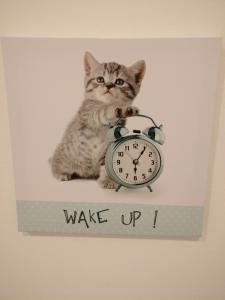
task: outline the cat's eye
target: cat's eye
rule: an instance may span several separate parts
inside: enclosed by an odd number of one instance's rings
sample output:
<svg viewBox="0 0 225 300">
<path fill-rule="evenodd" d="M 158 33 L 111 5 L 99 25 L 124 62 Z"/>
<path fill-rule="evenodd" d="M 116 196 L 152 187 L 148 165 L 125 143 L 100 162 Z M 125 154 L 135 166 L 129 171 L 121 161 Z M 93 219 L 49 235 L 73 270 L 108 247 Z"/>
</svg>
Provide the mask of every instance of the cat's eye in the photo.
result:
<svg viewBox="0 0 225 300">
<path fill-rule="evenodd" d="M 97 83 L 104 83 L 104 78 L 102 76 L 98 76 L 96 79 Z"/>
<path fill-rule="evenodd" d="M 115 84 L 118 85 L 122 86 L 124 84 L 124 80 L 120 78 L 118 78 L 117 80 L 116 78 Z"/>
</svg>

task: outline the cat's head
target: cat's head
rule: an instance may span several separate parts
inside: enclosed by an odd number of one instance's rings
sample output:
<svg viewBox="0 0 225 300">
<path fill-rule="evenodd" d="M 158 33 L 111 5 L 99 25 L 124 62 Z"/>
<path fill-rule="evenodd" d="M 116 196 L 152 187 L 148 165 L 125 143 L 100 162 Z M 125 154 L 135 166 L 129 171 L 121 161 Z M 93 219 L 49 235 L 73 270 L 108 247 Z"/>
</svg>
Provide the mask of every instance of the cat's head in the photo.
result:
<svg viewBox="0 0 225 300">
<path fill-rule="evenodd" d="M 130 103 L 135 98 L 139 91 L 141 84 L 143 78 L 145 73 L 145 63 L 142 59 L 129 67 L 113 62 L 104 63 L 100 63 L 95 59 L 91 53 L 86 52 L 84 57 L 85 77 L 85 92 L 86 98 L 99 100 L 106 103 L 110 103 L 114 101 L 121 101 L 125 103 Z"/>
</svg>

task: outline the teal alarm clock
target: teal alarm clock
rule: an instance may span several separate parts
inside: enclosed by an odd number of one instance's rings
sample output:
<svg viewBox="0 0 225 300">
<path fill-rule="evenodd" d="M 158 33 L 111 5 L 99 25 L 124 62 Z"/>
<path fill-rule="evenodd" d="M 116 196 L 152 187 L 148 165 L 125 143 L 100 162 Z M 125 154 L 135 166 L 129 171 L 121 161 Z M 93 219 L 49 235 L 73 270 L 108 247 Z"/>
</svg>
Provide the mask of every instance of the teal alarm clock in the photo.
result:
<svg viewBox="0 0 225 300">
<path fill-rule="evenodd" d="M 153 126 L 145 128 L 144 130 L 134 129 L 130 132 L 126 127 L 119 125 L 119 122 L 110 128 L 107 136 L 109 143 L 105 158 L 105 165 L 108 176 L 112 178 L 112 180 L 118 184 L 117 191 L 123 186 L 127 188 L 133 188 L 131 189 L 146 187 L 152 192 L 151 184 L 158 179 L 162 172 L 164 164 L 164 160 L 160 146 L 164 144 L 165 138 L 162 125 L 158 126 L 156 124 L 152 118 L 148 116 L 139 114 L 133 117 L 139 117 L 149 119 L 153 124 Z"/>
</svg>

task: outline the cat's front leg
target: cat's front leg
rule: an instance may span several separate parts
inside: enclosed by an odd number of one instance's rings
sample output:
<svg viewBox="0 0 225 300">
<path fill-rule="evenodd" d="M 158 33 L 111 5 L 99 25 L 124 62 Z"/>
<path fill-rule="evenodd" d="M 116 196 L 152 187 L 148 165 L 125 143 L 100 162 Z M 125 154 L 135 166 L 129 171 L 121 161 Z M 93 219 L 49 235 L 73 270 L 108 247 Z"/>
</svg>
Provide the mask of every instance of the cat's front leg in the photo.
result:
<svg viewBox="0 0 225 300">
<path fill-rule="evenodd" d="M 101 187 L 105 189 L 114 189 L 118 186 L 117 185 L 108 175 L 105 168 L 105 165 L 102 165 L 100 168 L 100 175 L 98 179 L 98 182 Z"/>
</svg>

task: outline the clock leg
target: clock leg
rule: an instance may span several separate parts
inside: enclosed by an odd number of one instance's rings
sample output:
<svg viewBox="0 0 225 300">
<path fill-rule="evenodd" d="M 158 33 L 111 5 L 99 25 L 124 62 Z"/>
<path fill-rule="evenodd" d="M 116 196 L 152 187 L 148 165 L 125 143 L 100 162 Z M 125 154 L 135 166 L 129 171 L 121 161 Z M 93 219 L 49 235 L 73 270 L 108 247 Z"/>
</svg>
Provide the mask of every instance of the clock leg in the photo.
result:
<svg viewBox="0 0 225 300">
<path fill-rule="evenodd" d="M 147 188 L 148 188 L 150 192 L 154 192 L 153 191 L 150 185 L 148 185 Z"/>
<path fill-rule="evenodd" d="M 114 190 L 117 192 L 118 192 L 122 185 L 118 185 L 116 189 Z"/>
</svg>

